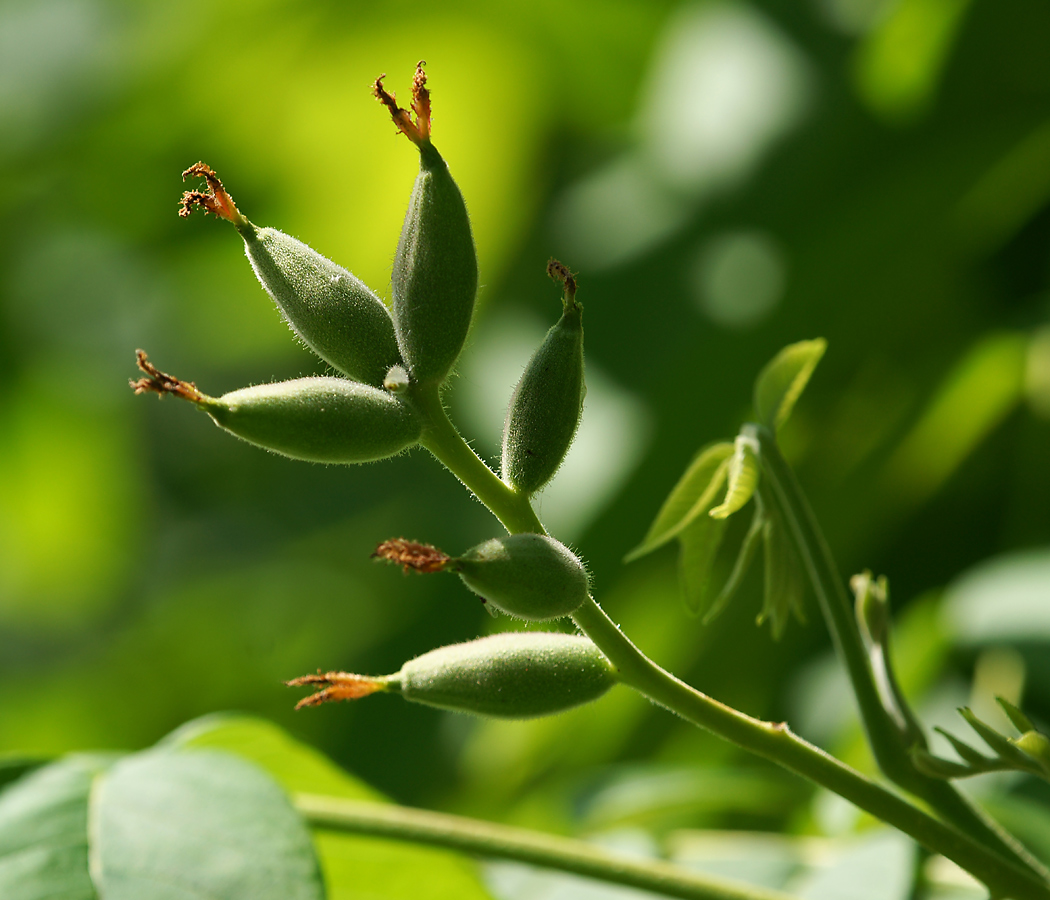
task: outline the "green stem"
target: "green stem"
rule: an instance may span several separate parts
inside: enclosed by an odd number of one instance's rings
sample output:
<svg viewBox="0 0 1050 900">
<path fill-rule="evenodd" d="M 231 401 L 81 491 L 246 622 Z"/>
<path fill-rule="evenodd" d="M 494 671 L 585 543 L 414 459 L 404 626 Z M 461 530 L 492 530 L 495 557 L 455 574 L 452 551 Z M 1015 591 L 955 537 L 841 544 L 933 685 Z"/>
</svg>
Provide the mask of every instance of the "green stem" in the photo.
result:
<svg viewBox="0 0 1050 900">
<path fill-rule="evenodd" d="M 661 706 L 749 751 L 758 754 L 830 790 L 905 833 L 930 850 L 951 859 L 986 884 L 995 896 L 1022 898 L 1050 898 L 1050 887 L 1032 871 L 1010 862 L 959 830 L 934 818 L 896 794 L 869 779 L 792 733 L 785 723 L 772 723 L 754 719 L 701 693 L 664 670 L 643 654 L 591 599 L 575 612 L 572 618 L 614 664 L 621 680 Z"/>
<path fill-rule="evenodd" d="M 422 413 L 426 423 L 420 443 L 427 449 L 466 486 L 501 522 L 510 533 L 525 532 L 546 533 L 527 496 L 517 493 L 502 481 L 471 448 L 461 436 L 447 415 L 436 389 L 425 385 L 411 397 Z"/>
<path fill-rule="evenodd" d="M 762 756 L 842 796 L 870 814 L 908 834 L 925 847 L 952 860 L 986 884 L 995 895 L 1023 900 L 1050 900 L 1050 885 L 1014 851 L 1005 858 L 977 839 L 932 816 L 790 732 L 786 725 L 759 721 L 713 700 L 671 675 L 643 654 L 590 598 L 573 615 L 574 620 L 616 667 L 622 681 L 653 701 L 745 749 Z M 421 441 L 512 533 L 523 531 L 546 533 L 526 497 L 509 488 L 473 452 L 449 420 L 436 393 L 421 393 L 413 398 L 428 422 Z M 811 556 L 810 575 L 817 569 L 825 604 L 829 595 L 826 589 L 842 591 L 840 606 L 850 612 L 847 631 L 855 628 L 850 607 L 827 546 L 809 510 L 808 547 L 824 548 Z M 1002 837 L 993 842 L 991 829 L 982 840 L 1011 849 Z M 796 518 L 789 522 L 798 543 L 800 529 Z M 865 655 L 862 682 L 871 677 Z M 977 814 L 956 794 L 971 819 Z M 836 627 L 848 620 L 835 618 Z M 959 818 L 973 827 L 964 814 Z"/>
<path fill-rule="evenodd" d="M 491 857 L 513 860 L 688 900 L 791 900 L 788 894 L 700 874 L 666 862 L 623 859 L 587 842 L 462 817 L 391 805 L 298 793 L 293 798 L 293 803 L 309 824 L 321 828 L 418 842 Z"/>
<path fill-rule="evenodd" d="M 867 736 L 880 769 L 894 782 L 924 800 L 947 820 L 1011 861 L 1034 871 L 1044 880 L 1050 879 L 1050 872 L 1007 833 L 975 807 L 950 782 L 925 775 L 914 768 L 898 722 L 883 704 L 872 671 L 869 654 L 857 626 L 853 607 L 819 524 L 793 472 L 779 451 L 773 434 L 762 426 L 744 426 L 759 443 L 764 472 L 771 485 L 797 549 L 805 565 L 838 654 L 846 666 Z M 910 710 L 904 709 L 900 712 L 907 718 Z"/>
</svg>

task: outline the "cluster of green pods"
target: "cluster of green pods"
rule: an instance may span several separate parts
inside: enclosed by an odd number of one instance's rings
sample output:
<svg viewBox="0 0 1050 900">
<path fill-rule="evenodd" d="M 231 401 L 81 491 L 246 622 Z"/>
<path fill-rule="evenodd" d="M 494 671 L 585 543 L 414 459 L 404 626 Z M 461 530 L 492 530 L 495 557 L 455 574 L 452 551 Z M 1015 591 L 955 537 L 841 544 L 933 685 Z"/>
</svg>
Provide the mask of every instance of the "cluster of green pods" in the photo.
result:
<svg viewBox="0 0 1050 900">
<path fill-rule="evenodd" d="M 411 108 L 403 110 L 378 78 L 372 90 L 419 152 L 420 164 L 394 258 L 391 283 L 391 308 L 350 272 L 279 229 L 257 226 L 241 213 L 216 173 L 201 161 L 182 174 L 205 180 L 205 189 L 184 192 L 179 213 L 186 218 L 198 207 L 232 224 L 240 235 L 254 273 L 298 338 L 338 374 L 253 386 L 214 397 L 154 367 L 142 350 L 137 355 L 143 377 L 131 383 L 136 391 L 176 395 L 196 405 L 227 431 L 251 443 L 292 458 L 324 463 L 360 463 L 391 457 L 419 443 L 429 425 L 434 399 L 457 361 L 470 329 L 478 286 L 478 265 L 470 222 L 463 196 L 430 138 L 430 98 L 422 62 L 413 79 Z M 589 640 L 562 634 L 517 633 L 441 648 L 411 661 L 396 675 L 377 679 L 338 673 L 299 679 L 295 683 L 328 685 L 305 704 L 387 690 L 399 690 L 407 699 L 445 708 L 506 717 L 531 717 L 555 712 L 599 697 L 616 679 L 609 663 Z M 576 300 L 576 279 L 564 265 L 551 260 L 547 272 L 564 287 L 563 312 L 530 361 L 513 394 L 503 433 L 502 478 L 511 491 L 528 497 L 548 483 L 564 460 L 579 425 L 584 395 L 582 307 Z M 533 622 L 568 616 L 589 599 L 589 576 L 581 560 L 568 547 L 545 535 L 527 533 L 491 539 L 453 559 L 426 545 L 389 541 L 376 553 L 420 571 L 453 571 L 493 609 Z"/>
<path fill-rule="evenodd" d="M 302 343 L 344 377 L 312 378 L 252 387 L 213 398 L 147 365 L 141 351 L 139 361 L 146 376 L 132 383 L 136 390 L 176 394 L 195 403 L 227 431 L 250 442 L 293 458 L 328 463 L 359 463 L 392 456 L 418 442 L 424 425 L 408 396 L 410 384 L 441 386 L 458 357 L 470 326 L 478 284 L 477 258 L 465 202 L 443 159 L 430 140 L 430 102 L 422 65 L 418 66 L 413 84 L 413 114 L 399 107 L 377 78 L 373 92 L 390 110 L 396 124 L 419 148 L 420 167 L 400 237 L 392 273 L 393 314 L 375 294 L 351 273 L 298 240 L 276 229 L 256 226 L 240 212 L 215 172 L 202 162 L 188 168 L 182 177 L 203 177 L 208 189 L 184 192 L 179 214 L 186 217 L 197 206 L 233 224 L 241 235 L 254 273 Z"/>
</svg>

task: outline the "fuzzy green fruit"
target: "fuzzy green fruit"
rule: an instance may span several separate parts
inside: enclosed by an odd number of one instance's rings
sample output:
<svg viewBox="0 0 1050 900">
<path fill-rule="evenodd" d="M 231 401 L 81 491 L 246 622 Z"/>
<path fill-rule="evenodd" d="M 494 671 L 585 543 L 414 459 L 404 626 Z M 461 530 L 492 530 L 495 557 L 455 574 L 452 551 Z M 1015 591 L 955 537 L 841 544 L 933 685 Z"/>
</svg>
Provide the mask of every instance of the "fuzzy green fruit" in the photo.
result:
<svg viewBox="0 0 1050 900">
<path fill-rule="evenodd" d="M 450 568 L 458 573 L 466 585 L 497 609 L 513 616 L 532 621 L 543 621 L 570 615 L 588 598 L 589 579 L 582 561 L 561 543 L 547 536 L 530 533 L 521 533 L 488 540 L 451 562 Z"/>
<path fill-rule="evenodd" d="M 516 490 L 531 495 L 550 481 L 562 463 L 574 439 L 580 420 L 585 392 L 583 346 L 582 307 L 575 300 L 575 282 L 564 267 L 552 261 L 549 272 L 556 266 L 566 285 L 563 314 L 531 359 L 513 393 L 505 423 L 502 448 L 502 478 Z"/>
<path fill-rule="evenodd" d="M 478 285 L 477 259 L 469 220 L 463 198 L 444 161 L 432 144 L 420 147 L 420 170 L 415 183 L 394 260 L 392 280 L 393 308 L 398 347 L 414 378 L 421 382 L 441 382 L 459 357 L 470 326 Z"/>
<path fill-rule="evenodd" d="M 393 321 L 382 301 L 363 283 L 348 271 L 294 238 L 270 228 L 241 228 L 246 253 L 259 280 L 278 306 L 292 329 L 314 353 L 338 370 L 355 380 L 378 387 L 382 385 L 385 374 L 400 358 Z"/>
<path fill-rule="evenodd" d="M 405 664 L 398 676 L 401 692 L 406 699 L 437 707 L 503 718 L 529 718 L 553 714 L 592 701 L 603 695 L 616 681 L 613 667 L 589 639 L 566 634 L 517 632 L 494 635 L 469 642 L 436 649 Z"/>
<path fill-rule="evenodd" d="M 299 703 L 296 708 L 317 705 L 332 700 L 357 699 L 379 691 L 398 691 L 408 700 L 443 709 L 507 719 L 524 719 L 554 714 L 598 699 L 618 680 L 613 666 L 589 639 L 567 634 L 514 632 L 500 634 L 436 649 L 407 662 L 397 674 L 378 678 L 335 672 L 310 675 L 287 682 L 293 686 L 316 685 L 325 687 Z"/>
<path fill-rule="evenodd" d="M 192 402 L 209 414 L 220 427 L 249 442 L 292 458 L 323 463 L 362 463 L 392 456 L 415 444 L 421 435 L 422 424 L 414 409 L 391 393 L 343 378 L 317 377 L 253 386 L 215 397 L 202 394 L 194 385 L 161 372 L 149 363 L 144 352 L 138 350 L 138 366 L 148 376 L 131 383 L 137 393 L 174 394 Z"/>
<path fill-rule="evenodd" d="M 393 321 L 382 301 L 365 285 L 347 270 L 324 257 L 302 242 L 274 229 L 257 227 L 241 214 L 214 171 L 201 161 L 182 174 L 203 177 L 208 184 L 209 192 L 191 191 L 184 193 L 180 215 L 187 216 L 198 206 L 234 224 L 244 240 L 246 253 L 260 282 L 276 304 L 292 330 L 320 358 L 352 379 L 377 387 L 382 385 L 387 369 L 401 361 Z"/>
<path fill-rule="evenodd" d="M 373 86 L 375 96 L 388 108 L 397 127 L 415 144 L 420 154 L 420 166 L 400 236 L 392 271 L 393 314 L 398 346 L 414 382 L 441 384 L 454 364 L 464 344 L 471 322 L 478 286 L 477 258 L 468 213 L 461 193 L 441 156 L 430 141 L 430 99 L 422 62 L 417 67 L 412 87 L 412 113 L 398 106 L 393 96 L 384 89 L 381 76 Z"/>
</svg>

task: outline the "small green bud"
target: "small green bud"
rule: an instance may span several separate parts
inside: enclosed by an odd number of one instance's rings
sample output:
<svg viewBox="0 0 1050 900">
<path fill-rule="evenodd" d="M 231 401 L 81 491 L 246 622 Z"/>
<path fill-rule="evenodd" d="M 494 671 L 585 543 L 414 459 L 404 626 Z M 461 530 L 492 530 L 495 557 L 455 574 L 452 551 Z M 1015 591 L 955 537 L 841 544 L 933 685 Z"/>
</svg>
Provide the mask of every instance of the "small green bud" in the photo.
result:
<svg viewBox="0 0 1050 900">
<path fill-rule="evenodd" d="M 532 621 L 543 621 L 570 615 L 588 598 L 589 579 L 582 561 L 561 543 L 547 536 L 530 533 L 521 533 L 489 540 L 473 548 L 462 556 L 450 562 L 449 567 L 458 573 L 467 587 L 498 609 L 510 615 Z"/>
<path fill-rule="evenodd" d="M 1045 771 L 1050 772 L 1050 739 L 1045 734 L 1031 729 L 1012 741 L 1014 745 L 1035 759 Z"/>
<path fill-rule="evenodd" d="M 408 700 L 439 708 L 501 718 L 522 719 L 554 714 L 598 699 L 618 680 L 613 666 L 589 639 L 563 633 L 504 633 L 436 649 L 406 663 L 398 674 L 378 678 L 335 672 L 311 675 L 288 682 L 292 686 L 325 685 L 319 692 L 301 701 L 296 708 L 317 705 L 330 700 L 356 699 L 378 691 L 398 691 Z"/>
<path fill-rule="evenodd" d="M 868 569 L 851 577 L 850 587 L 855 597 L 855 613 L 862 635 L 869 646 L 884 644 L 888 633 L 890 618 L 888 581 L 884 575 L 876 579 Z"/>
<path fill-rule="evenodd" d="M 382 301 L 365 285 L 348 271 L 324 257 L 305 244 L 277 230 L 256 227 L 239 212 L 215 172 L 201 161 L 182 174 L 205 177 L 210 192 L 193 191 L 184 193 L 180 215 L 188 216 L 195 205 L 234 223 L 245 242 L 245 249 L 256 275 L 298 337 L 324 361 L 351 378 L 375 386 L 380 386 L 389 367 L 400 361 L 393 321 Z"/>
<path fill-rule="evenodd" d="M 393 96 L 383 88 L 381 75 L 374 85 L 375 96 L 388 107 L 398 128 L 416 144 L 420 153 L 420 170 L 413 189 L 394 260 L 392 276 L 393 309 L 398 347 L 415 381 L 441 383 L 457 359 L 469 331 L 478 287 L 478 267 L 471 227 L 463 197 L 446 164 L 430 140 L 430 99 L 421 62 L 414 76 L 412 110 L 417 114 L 414 122 L 409 111 L 398 107 Z"/>
<path fill-rule="evenodd" d="M 412 408 L 389 393 L 367 385 L 341 378 L 316 377 L 256 386 L 234 391 L 217 398 L 202 394 L 194 385 L 161 372 L 149 363 L 144 352 L 138 350 L 138 365 L 148 376 L 131 383 L 136 393 L 174 394 L 190 401 L 209 414 L 220 427 L 249 442 L 292 458 L 323 463 L 356 463 L 372 461 L 395 455 L 416 443 L 421 433 L 421 422 Z"/>
<path fill-rule="evenodd" d="M 531 359 L 513 393 L 504 427 L 502 451 L 502 474 L 505 481 L 521 493 L 532 494 L 550 481 L 562 463 L 573 441 L 580 421 L 585 393 L 582 316 L 582 306 L 575 301 L 576 281 L 567 268 L 555 260 L 548 262 L 548 274 L 564 284 L 563 314 Z"/>
</svg>

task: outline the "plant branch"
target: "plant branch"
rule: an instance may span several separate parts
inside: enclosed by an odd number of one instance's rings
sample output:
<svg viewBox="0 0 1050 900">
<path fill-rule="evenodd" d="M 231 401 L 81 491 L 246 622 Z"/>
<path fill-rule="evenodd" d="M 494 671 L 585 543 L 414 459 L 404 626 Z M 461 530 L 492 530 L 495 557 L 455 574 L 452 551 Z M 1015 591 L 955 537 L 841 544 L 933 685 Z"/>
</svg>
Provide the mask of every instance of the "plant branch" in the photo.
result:
<svg viewBox="0 0 1050 900">
<path fill-rule="evenodd" d="M 513 860 L 688 900 L 791 900 L 788 894 L 697 873 L 664 861 L 624 859 L 588 842 L 463 817 L 392 805 L 307 794 L 293 795 L 294 805 L 307 822 L 314 827 L 418 842 L 485 856 Z"/>
<path fill-rule="evenodd" d="M 857 626 L 852 604 L 818 522 L 793 472 L 781 455 L 771 432 L 760 426 L 746 426 L 758 440 L 764 473 L 770 483 L 796 547 L 808 573 L 837 652 L 846 665 L 868 740 L 880 768 L 892 781 L 924 800 L 944 818 L 1011 861 L 1031 869 L 1046 881 L 1050 873 L 1013 838 L 979 810 L 949 782 L 920 773 L 912 763 L 905 740 L 909 740 L 882 701 L 874 678 L 869 655 Z M 906 718 L 909 711 L 903 708 L 900 713 Z"/>
<path fill-rule="evenodd" d="M 420 443 L 427 449 L 466 486 L 500 521 L 510 533 L 526 532 L 547 533 L 536 515 L 527 496 L 517 493 L 501 480 L 469 446 L 450 420 L 434 386 L 420 386 L 410 395 L 423 415 L 426 423 Z"/>
<path fill-rule="evenodd" d="M 772 723 L 754 719 L 697 691 L 654 663 L 627 638 L 591 598 L 572 615 L 579 627 L 588 635 L 617 668 L 620 679 L 656 703 L 751 752 L 768 759 L 836 793 L 876 817 L 906 833 L 929 850 L 948 857 L 986 884 L 995 896 L 1023 899 L 1050 898 L 1050 885 L 1032 871 L 1002 857 L 972 837 L 931 816 L 883 786 L 877 784 L 791 732 L 786 723 Z"/>
<path fill-rule="evenodd" d="M 945 781 L 922 786 L 932 794 L 939 788 L 949 787 L 959 809 L 948 812 L 950 798 L 942 796 L 940 810 L 951 817 L 953 824 L 944 823 L 793 734 L 786 725 L 756 720 L 699 692 L 654 663 L 623 634 L 591 597 L 572 615 L 575 622 L 612 662 L 623 682 L 681 717 L 828 789 L 907 834 L 928 849 L 946 856 L 984 882 L 996 895 L 1024 900 L 1050 900 L 1050 884 L 1025 853 L 985 820 Z M 421 392 L 413 398 L 428 422 L 421 441 L 510 531 L 546 533 L 527 499 L 502 482 L 469 447 L 448 418 L 436 392 Z M 796 544 L 805 542 L 801 551 L 835 635 L 845 633 L 845 645 L 852 648 L 850 634 L 855 635 L 863 665 L 856 673 L 859 683 L 873 686 L 867 657 L 852 617 L 852 610 L 821 532 L 796 481 L 797 502 L 784 511 L 796 513 L 787 520 Z M 782 498 L 784 473 L 777 468 L 771 478 Z M 768 459 L 766 444 L 773 439 L 767 432 L 765 440 L 760 432 L 763 461 Z M 773 445 L 773 450 L 793 482 L 793 476 Z M 878 717 L 887 715 L 879 703 Z"/>
</svg>

